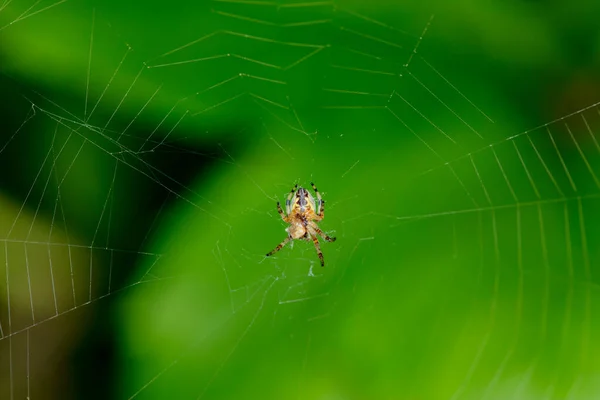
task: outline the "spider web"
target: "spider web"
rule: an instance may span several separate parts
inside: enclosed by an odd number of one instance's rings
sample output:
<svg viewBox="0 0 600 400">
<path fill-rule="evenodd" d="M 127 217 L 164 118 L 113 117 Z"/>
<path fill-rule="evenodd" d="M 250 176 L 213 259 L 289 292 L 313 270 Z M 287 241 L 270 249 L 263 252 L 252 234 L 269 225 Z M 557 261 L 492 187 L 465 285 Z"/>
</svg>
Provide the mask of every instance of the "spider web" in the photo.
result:
<svg viewBox="0 0 600 400">
<path fill-rule="evenodd" d="M 216 1 L 203 4 L 129 3 L 131 8 L 109 3 L 92 5 L 66 1 L 4 1 L 0 6 L 5 125 L 0 146 L 0 161 L 6 174 L 2 189 L 0 261 L 0 398 L 116 397 L 121 398 L 265 398 L 590 399 L 598 392 L 596 322 L 600 179 L 600 111 L 596 98 L 553 116 L 524 115 L 517 91 L 500 92 L 498 83 L 513 77 L 493 73 L 467 35 L 445 38 L 457 25 L 480 26 L 466 11 L 450 15 L 444 6 L 357 5 L 350 2 Z M 307 188 L 314 180 L 326 201 L 325 219 L 318 225 L 338 241 L 321 244 L 327 266 L 322 269 L 311 243 L 295 242 L 268 259 L 263 256 L 286 236 L 274 203 L 283 200 L 295 182 Z M 529 62 L 556 57 L 556 48 L 538 45 L 549 34 L 532 22 L 524 46 L 505 45 L 504 56 L 515 61 L 520 50 L 536 48 Z M 498 50 L 507 31 L 482 27 Z M 523 22 L 504 15 L 506 24 Z"/>
</svg>

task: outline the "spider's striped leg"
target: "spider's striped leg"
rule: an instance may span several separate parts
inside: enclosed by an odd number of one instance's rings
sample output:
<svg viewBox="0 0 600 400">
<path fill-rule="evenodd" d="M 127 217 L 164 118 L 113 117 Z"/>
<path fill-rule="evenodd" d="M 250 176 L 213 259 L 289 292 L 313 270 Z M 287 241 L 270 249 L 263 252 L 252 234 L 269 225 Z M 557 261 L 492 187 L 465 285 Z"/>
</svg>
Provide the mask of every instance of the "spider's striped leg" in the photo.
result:
<svg viewBox="0 0 600 400">
<path fill-rule="evenodd" d="M 316 236 L 312 235 L 310 235 L 316 249 L 318 256 L 320 260 L 321 266 L 324 267 L 324 260 L 322 251 L 321 251 L 319 242 Z"/>
<path fill-rule="evenodd" d="M 322 198 L 320 193 L 314 183 L 311 182 L 311 185 L 316 195 L 318 200 L 317 209 L 317 215 L 319 218 L 319 220 L 324 218 L 324 202 Z"/>
<path fill-rule="evenodd" d="M 284 221 L 286 220 L 286 217 L 283 211 L 279 202 L 277 202 L 277 208 L 278 212 Z"/>
<path fill-rule="evenodd" d="M 295 185 L 291 190 L 286 200 L 286 211 L 288 215 L 291 213 L 291 200 L 293 196 L 294 196 L 298 186 L 298 184 L 295 184 Z"/>
<path fill-rule="evenodd" d="M 319 228 L 317 227 L 315 223 L 311 221 L 310 228 L 313 232 L 310 232 L 314 235 L 315 233 L 319 235 L 329 242 L 334 242 L 336 241 L 336 237 L 330 237 L 326 234 Z"/>
<path fill-rule="evenodd" d="M 270 252 L 266 254 L 267 257 L 272 255 L 282 249 L 282 248 L 292 239 L 288 236 L 274 249 Z"/>
</svg>

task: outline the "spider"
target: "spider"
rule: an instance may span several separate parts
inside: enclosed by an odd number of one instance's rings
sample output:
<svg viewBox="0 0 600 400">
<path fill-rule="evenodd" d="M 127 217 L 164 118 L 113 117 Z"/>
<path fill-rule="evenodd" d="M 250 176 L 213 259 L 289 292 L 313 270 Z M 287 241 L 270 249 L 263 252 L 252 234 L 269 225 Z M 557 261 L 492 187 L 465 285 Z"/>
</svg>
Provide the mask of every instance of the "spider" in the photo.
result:
<svg viewBox="0 0 600 400">
<path fill-rule="evenodd" d="M 287 243 L 295 239 L 310 241 L 312 239 L 318 255 L 322 267 L 324 267 L 324 259 L 317 236 L 319 235 L 329 242 L 334 242 L 337 238 L 328 236 L 317 226 L 316 222 L 321 221 L 324 217 L 324 202 L 316 186 L 311 181 L 311 185 L 316 195 L 318 201 L 315 206 L 315 200 L 311 194 L 305 189 L 297 184 L 293 187 L 286 199 L 286 207 L 287 217 L 284 213 L 279 202 L 277 202 L 277 209 L 283 221 L 291 225 L 285 229 L 289 235 L 273 250 L 265 256 L 270 256 L 282 249 Z M 292 198 L 295 194 L 295 199 L 292 205 Z"/>
</svg>

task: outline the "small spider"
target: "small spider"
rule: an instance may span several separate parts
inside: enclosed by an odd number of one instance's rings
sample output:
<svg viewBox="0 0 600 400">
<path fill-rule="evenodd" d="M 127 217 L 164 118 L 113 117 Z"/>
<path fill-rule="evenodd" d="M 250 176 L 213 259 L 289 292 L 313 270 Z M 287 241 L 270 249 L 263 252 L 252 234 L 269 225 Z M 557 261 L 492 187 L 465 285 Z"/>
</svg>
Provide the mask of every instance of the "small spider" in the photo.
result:
<svg viewBox="0 0 600 400">
<path fill-rule="evenodd" d="M 313 196 L 305 189 L 296 184 L 290 192 L 286 200 L 286 207 L 287 217 L 284 213 L 278 201 L 277 204 L 277 209 L 283 220 L 290 225 L 286 230 L 288 236 L 273 250 L 265 256 L 270 256 L 282 249 L 291 240 L 298 239 L 310 241 L 312 239 L 322 266 L 324 266 L 324 259 L 317 236 L 319 235 L 329 242 L 334 242 L 337 238 L 328 236 L 317 226 L 316 222 L 321 221 L 324 217 L 324 203 L 318 190 L 315 185 L 311 182 L 312 187 L 318 200 L 316 206 Z M 292 198 L 295 193 L 295 199 L 292 206 Z"/>
</svg>

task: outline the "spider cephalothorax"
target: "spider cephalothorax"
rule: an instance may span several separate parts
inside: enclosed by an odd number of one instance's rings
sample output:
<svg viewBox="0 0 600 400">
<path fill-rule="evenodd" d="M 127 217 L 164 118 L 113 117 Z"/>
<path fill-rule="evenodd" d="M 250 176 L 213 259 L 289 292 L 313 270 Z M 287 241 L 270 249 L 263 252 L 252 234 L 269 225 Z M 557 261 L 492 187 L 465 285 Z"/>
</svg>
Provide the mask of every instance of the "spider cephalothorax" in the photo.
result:
<svg viewBox="0 0 600 400">
<path fill-rule="evenodd" d="M 288 237 L 273 250 L 266 255 L 270 256 L 278 251 L 290 241 L 295 239 L 306 240 L 312 240 L 314 244 L 322 266 L 324 266 L 324 260 L 317 237 L 319 235 L 329 242 L 334 242 L 337 238 L 328 236 L 320 229 L 316 223 L 324 218 L 324 203 L 318 190 L 311 181 L 311 185 L 317 197 L 317 203 L 309 192 L 296 184 L 290 192 L 286 200 L 286 207 L 287 217 L 284 213 L 279 202 L 277 204 L 278 211 L 284 221 L 290 225 L 286 230 Z M 292 198 L 294 199 L 292 204 Z"/>
</svg>

